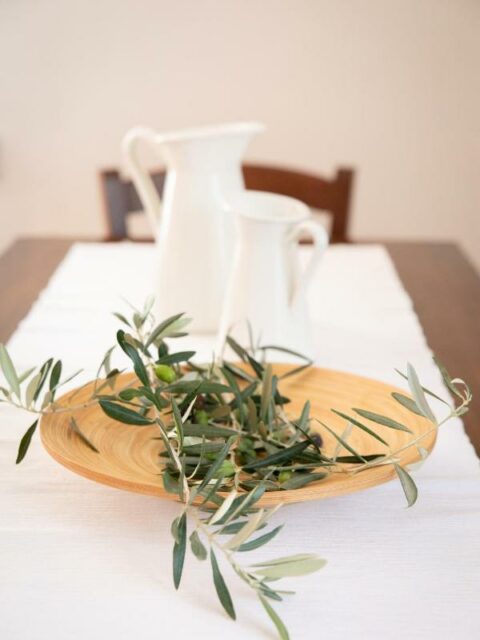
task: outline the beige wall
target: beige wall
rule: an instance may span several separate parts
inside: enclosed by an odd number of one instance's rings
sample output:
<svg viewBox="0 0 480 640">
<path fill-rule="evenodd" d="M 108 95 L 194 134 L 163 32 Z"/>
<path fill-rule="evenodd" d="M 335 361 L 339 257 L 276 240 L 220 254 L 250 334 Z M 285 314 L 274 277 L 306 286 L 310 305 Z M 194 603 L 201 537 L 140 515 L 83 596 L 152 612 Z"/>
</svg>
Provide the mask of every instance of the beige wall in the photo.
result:
<svg viewBox="0 0 480 640">
<path fill-rule="evenodd" d="M 164 129 L 236 119 L 259 119 L 268 124 L 268 131 L 251 146 L 249 157 L 327 172 L 342 162 L 359 168 L 352 229 L 354 237 L 458 239 L 480 267 L 480 130 L 480 2 L 476 0 L 103 0 L 0 0 L 0 247 L 17 234 L 70 234 L 97 235 L 104 232 L 96 176 L 98 167 L 120 163 L 119 142 L 125 130 L 138 123 Z"/>
</svg>

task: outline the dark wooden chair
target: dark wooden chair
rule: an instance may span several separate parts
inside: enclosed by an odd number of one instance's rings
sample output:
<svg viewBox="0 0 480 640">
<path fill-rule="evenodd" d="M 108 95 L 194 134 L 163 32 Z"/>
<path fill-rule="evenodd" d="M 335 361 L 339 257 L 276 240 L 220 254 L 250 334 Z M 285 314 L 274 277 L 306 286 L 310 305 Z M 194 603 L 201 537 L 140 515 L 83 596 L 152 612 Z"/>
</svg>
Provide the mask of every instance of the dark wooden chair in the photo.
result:
<svg viewBox="0 0 480 640">
<path fill-rule="evenodd" d="M 331 180 L 312 174 L 278 167 L 248 164 L 243 166 L 246 189 L 272 192 L 296 198 L 314 209 L 328 212 L 332 216 L 331 235 L 331 242 L 347 242 L 350 204 L 353 185 L 354 173 L 352 169 L 340 168 Z M 116 169 L 100 171 L 100 177 L 108 228 L 107 240 L 120 240 L 128 237 L 127 216 L 142 210 L 142 205 L 132 181 L 123 178 Z M 161 195 L 165 178 L 165 171 L 157 171 L 151 174 L 156 187 Z"/>
</svg>

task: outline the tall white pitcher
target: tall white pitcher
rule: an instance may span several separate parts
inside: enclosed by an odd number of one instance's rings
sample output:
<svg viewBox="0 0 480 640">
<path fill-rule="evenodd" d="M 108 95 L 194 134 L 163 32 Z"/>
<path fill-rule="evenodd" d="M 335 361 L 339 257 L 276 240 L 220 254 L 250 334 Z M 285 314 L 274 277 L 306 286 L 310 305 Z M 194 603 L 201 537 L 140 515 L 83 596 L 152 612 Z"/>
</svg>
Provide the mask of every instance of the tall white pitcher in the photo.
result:
<svg viewBox="0 0 480 640">
<path fill-rule="evenodd" d="M 243 190 L 244 186 L 241 170 L 241 159 L 248 144 L 254 135 L 264 130 L 264 126 L 258 123 L 236 123 L 161 134 L 145 128 L 135 128 L 128 132 L 123 141 L 123 149 L 127 165 L 143 206 L 152 224 L 158 248 L 156 304 L 156 316 L 161 318 L 185 311 L 193 320 L 192 328 L 196 331 L 217 331 L 234 243 L 234 220 L 224 206 L 228 197 Z M 140 165 L 138 153 L 140 142 L 154 145 L 168 168 L 161 202 L 150 176 Z"/>
<path fill-rule="evenodd" d="M 233 266 L 227 290 L 220 328 L 217 349 L 221 350 L 228 332 L 243 344 L 249 344 L 249 323 L 254 337 L 259 338 L 262 345 L 275 345 L 289 348 L 309 357 L 314 357 L 314 346 L 307 305 L 306 292 L 318 262 L 328 244 L 328 236 L 323 226 L 312 219 L 310 211 L 306 205 L 292 198 L 263 192 L 247 191 L 230 198 L 228 209 L 235 214 L 238 228 L 238 237 Z M 309 235 L 313 241 L 313 249 L 305 267 L 301 265 L 299 259 L 299 236 Z"/>
</svg>

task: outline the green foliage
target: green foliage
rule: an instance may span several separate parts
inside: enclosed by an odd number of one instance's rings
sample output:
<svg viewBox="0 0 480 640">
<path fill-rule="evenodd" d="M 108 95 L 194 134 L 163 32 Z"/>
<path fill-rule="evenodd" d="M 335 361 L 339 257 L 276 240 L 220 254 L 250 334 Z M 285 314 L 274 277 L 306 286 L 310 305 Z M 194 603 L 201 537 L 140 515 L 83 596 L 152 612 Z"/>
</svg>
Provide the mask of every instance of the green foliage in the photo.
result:
<svg viewBox="0 0 480 640">
<path fill-rule="evenodd" d="M 298 554 L 271 560 L 266 562 L 262 562 L 252 565 L 256 573 L 270 580 L 276 580 L 285 577 L 290 577 L 307 575 L 316 571 L 322 568 L 326 565 L 326 561 L 313 554 Z"/>
<path fill-rule="evenodd" d="M 99 400 L 99 404 L 106 415 L 115 420 L 126 424 L 143 426 L 150 425 L 154 422 L 147 418 L 139 412 L 130 409 L 121 404 L 107 400 Z"/>
<path fill-rule="evenodd" d="M 179 519 L 176 528 L 175 541 L 173 551 L 173 579 L 175 588 L 178 589 L 179 587 L 182 575 L 186 549 L 187 527 L 187 518 L 186 513 L 183 513 Z"/>
<path fill-rule="evenodd" d="M 264 595 L 259 595 L 259 598 L 265 610 L 274 624 L 279 634 L 279 638 L 282 640 L 289 640 L 290 637 L 288 631 L 280 617 L 278 615 L 268 602 Z"/>
<path fill-rule="evenodd" d="M 62 363 L 59 359 L 52 368 L 49 381 L 49 385 L 50 391 L 53 391 L 57 386 L 59 382 L 62 370 Z"/>
<path fill-rule="evenodd" d="M 188 325 L 189 320 L 185 318 L 183 323 L 179 322 L 183 317 L 185 313 L 180 313 L 168 318 L 155 327 L 146 340 L 145 345 L 147 348 L 152 344 L 157 344 L 166 337 L 173 337 L 178 334 L 179 330 L 185 326 L 185 319 Z"/>
<path fill-rule="evenodd" d="M 201 540 L 199 536 L 197 531 L 194 531 L 190 537 L 190 543 L 192 552 L 198 560 L 205 560 L 208 554 L 207 550 Z"/>
<path fill-rule="evenodd" d="M 417 406 L 426 418 L 427 418 L 436 425 L 436 419 L 426 399 L 423 388 L 420 383 L 417 373 L 410 363 L 407 366 L 407 377 L 410 390 Z"/>
<path fill-rule="evenodd" d="M 236 615 L 233 603 L 228 589 L 219 568 L 214 551 L 211 548 L 210 553 L 213 578 L 216 591 L 220 602 L 228 615 L 234 620 L 236 619 Z"/>
<path fill-rule="evenodd" d="M 13 363 L 8 352 L 6 348 L 3 344 L 0 344 L 0 366 L 9 385 L 14 394 L 20 399 L 20 381 Z"/>
<path fill-rule="evenodd" d="M 360 409 L 353 408 L 353 411 L 362 417 L 381 425 L 393 429 L 407 432 L 408 433 L 412 433 L 411 429 L 403 425 L 397 421 L 387 417 L 368 410 Z"/>
<path fill-rule="evenodd" d="M 80 429 L 74 417 L 72 416 L 69 423 L 70 428 L 85 445 L 89 448 L 96 453 L 99 453 L 98 449 L 95 446 L 84 434 Z"/>
<path fill-rule="evenodd" d="M 128 335 L 122 330 L 117 331 L 117 341 L 122 349 L 132 361 L 134 366 L 134 370 L 140 381 L 147 386 L 149 385 L 149 380 L 146 368 L 140 355 L 136 347 L 132 343 L 128 341 Z"/>
<path fill-rule="evenodd" d="M 356 419 L 349 416 L 343 412 L 332 409 L 332 412 L 345 420 L 355 426 L 367 433 L 378 441 L 387 446 L 389 445 L 385 440 L 371 429 Z"/>
<path fill-rule="evenodd" d="M 31 440 L 36 429 L 38 424 L 38 418 L 27 430 L 23 436 L 20 442 L 19 446 L 16 460 L 16 464 L 19 464 L 24 458 L 27 452 L 31 442 Z"/>
<path fill-rule="evenodd" d="M 416 415 L 423 416 L 423 413 L 419 409 L 413 399 L 400 393 L 396 392 L 392 392 L 392 397 L 400 404 Z"/>
<path fill-rule="evenodd" d="M 266 544 L 276 536 L 280 531 L 283 527 L 283 525 L 279 525 L 267 533 L 254 539 L 244 543 L 239 546 L 237 550 L 241 552 L 251 551 L 256 549 Z"/>
<path fill-rule="evenodd" d="M 407 500 L 408 506 L 409 508 L 416 502 L 418 494 L 418 490 L 415 483 L 413 479 L 407 471 L 402 467 L 398 464 L 394 464 L 395 470 L 399 478 Z"/>
</svg>

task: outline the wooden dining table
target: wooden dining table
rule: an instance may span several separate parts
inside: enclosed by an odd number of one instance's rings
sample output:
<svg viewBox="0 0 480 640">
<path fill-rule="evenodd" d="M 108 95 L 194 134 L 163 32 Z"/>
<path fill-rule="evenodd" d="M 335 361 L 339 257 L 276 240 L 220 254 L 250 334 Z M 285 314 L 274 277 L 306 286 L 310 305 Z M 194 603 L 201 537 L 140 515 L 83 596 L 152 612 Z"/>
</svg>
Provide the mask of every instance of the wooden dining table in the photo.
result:
<svg viewBox="0 0 480 640">
<path fill-rule="evenodd" d="M 387 249 L 406 290 L 411 298 L 431 349 L 453 375 L 461 377 L 468 382 L 472 389 L 474 397 L 469 414 L 464 417 L 465 428 L 478 454 L 480 455 L 480 353 L 480 277 L 459 247 L 452 243 L 375 241 Z M 0 257 L 0 342 L 6 342 L 20 321 L 26 314 L 73 243 L 84 238 L 56 238 L 22 237 L 15 241 Z"/>
</svg>

